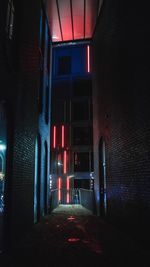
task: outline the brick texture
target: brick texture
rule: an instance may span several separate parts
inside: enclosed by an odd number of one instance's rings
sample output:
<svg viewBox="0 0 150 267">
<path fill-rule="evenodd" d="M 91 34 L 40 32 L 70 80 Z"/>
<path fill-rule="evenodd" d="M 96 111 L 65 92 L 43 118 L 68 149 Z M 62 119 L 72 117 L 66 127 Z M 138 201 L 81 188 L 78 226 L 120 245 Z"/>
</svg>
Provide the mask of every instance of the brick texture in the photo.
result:
<svg viewBox="0 0 150 267">
<path fill-rule="evenodd" d="M 149 135 L 150 129 L 149 112 L 149 73 L 148 69 L 149 63 L 149 43 L 148 39 L 149 31 L 149 19 L 146 5 L 142 5 L 135 1 L 128 3 L 128 1 L 111 1 L 105 0 L 103 5 L 93 40 L 93 49 L 92 53 L 93 67 L 93 103 L 94 129 L 95 189 L 95 194 L 97 201 L 97 210 L 99 213 L 99 154 L 98 147 L 101 136 L 103 136 L 106 142 L 106 156 L 107 186 L 107 216 L 111 222 L 122 226 L 140 240 L 145 240 L 148 236 L 148 231 L 150 219 L 149 215 L 150 207 L 150 167 L 149 163 L 150 153 L 150 140 Z"/>
<path fill-rule="evenodd" d="M 3 1 L 0 12 L 0 70 L 0 101 L 6 102 L 7 109 L 8 131 L 8 149 L 6 195 L 7 232 L 9 232 L 9 242 L 11 237 L 11 241 L 14 242 L 14 240 L 24 234 L 33 225 L 34 219 L 34 186 L 35 164 L 35 142 L 39 131 L 43 141 L 47 141 L 49 150 L 49 124 L 44 123 L 45 106 L 42 113 L 39 118 L 39 98 L 40 76 L 39 51 L 39 37 L 40 27 L 41 5 L 41 1 L 30 1 L 26 0 L 20 1 L 14 1 L 15 13 L 14 36 L 13 41 L 8 41 L 5 30 L 7 7 L 7 1 Z M 47 173 L 49 173 L 49 165 L 48 168 Z M 44 214 L 42 206 L 42 215 Z M 45 156 L 41 155 L 41 159 Z"/>
</svg>

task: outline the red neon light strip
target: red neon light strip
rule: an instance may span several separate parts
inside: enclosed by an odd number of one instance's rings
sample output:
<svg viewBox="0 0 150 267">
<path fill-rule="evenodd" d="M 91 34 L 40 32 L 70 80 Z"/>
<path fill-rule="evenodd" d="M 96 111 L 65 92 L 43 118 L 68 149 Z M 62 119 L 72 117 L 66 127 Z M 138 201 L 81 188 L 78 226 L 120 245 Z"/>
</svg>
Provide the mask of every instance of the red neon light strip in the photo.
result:
<svg viewBox="0 0 150 267">
<path fill-rule="evenodd" d="M 58 201 L 61 201 L 61 178 L 58 178 Z"/>
<path fill-rule="evenodd" d="M 66 198 L 67 204 L 70 202 L 69 192 L 70 186 L 70 181 L 68 176 L 67 178 L 67 200 Z"/>
<path fill-rule="evenodd" d="M 53 148 L 56 148 L 56 126 L 54 126 L 53 129 Z"/>
<path fill-rule="evenodd" d="M 62 148 L 64 148 L 64 125 L 62 125 Z"/>
<path fill-rule="evenodd" d="M 87 49 L 87 72 L 90 73 L 90 48 L 88 44 Z"/>
<path fill-rule="evenodd" d="M 67 192 L 67 203 L 68 205 L 70 201 L 69 192 Z"/>
<path fill-rule="evenodd" d="M 64 169 L 63 167 L 64 171 L 64 174 L 66 174 L 67 170 L 67 153 L 68 152 L 64 151 Z"/>
<path fill-rule="evenodd" d="M 71 189 L 70 188 L 70 180 L 68 176 L 67 178 L 67 190 Z"/>
</svg>

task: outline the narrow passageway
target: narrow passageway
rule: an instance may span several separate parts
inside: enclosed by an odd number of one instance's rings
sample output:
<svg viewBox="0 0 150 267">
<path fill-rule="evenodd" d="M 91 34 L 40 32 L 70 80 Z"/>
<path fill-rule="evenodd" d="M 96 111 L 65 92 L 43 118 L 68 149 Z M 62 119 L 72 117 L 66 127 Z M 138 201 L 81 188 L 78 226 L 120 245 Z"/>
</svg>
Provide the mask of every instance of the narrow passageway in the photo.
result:
<svg viewBox="0 0 150 267">
<path fill-rule="evenodd" d="M 106 267 L 119 266 L 117 267 L 130 266 L 140 266 L 142 267 L 149 266 L 148 261 L 146 264 L 146 254 L 129 238 L 123 235 L 111 226 L 106 224 L 103 220 L 91 214 L 91 212 L 79 205 L 61 205 L 53 211 L 51 215 L 44 218 L 39 224 L 35 225 L 33 231 L 16 246 L 9 257 L 5 255 L 5 265 L 1 266 L 22 267 L 32 266 L 46 267 L 51 266 L 62 267 L 76 267 L 74 266 L 82 267 L 86 266 L 100 267 L 98 266 Z"/>
</svg>

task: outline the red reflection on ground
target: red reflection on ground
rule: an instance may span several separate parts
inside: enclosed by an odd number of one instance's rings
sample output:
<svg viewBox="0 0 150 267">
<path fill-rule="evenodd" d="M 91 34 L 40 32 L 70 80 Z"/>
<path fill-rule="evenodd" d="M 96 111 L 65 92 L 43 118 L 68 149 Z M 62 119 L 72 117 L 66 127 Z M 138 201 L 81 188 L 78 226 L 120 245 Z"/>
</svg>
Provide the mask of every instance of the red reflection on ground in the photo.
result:
<svg viewBox="0 0 150 267">
<path fill-rule="evenodd" d="M 72 237 L 74 238 L 70 238 L 66 241 L 71 242 L 79 242 L 81 240 L 78 238 L 76 238 Z"/>
<path fill-rule="evenodd" d="M 70 221 L 75 220 L 75 218 L 76 217 L 71 216 L 66 219 Z"/>
<path fill-rule="evenodd" d="M 101 254 L 103 252 L 102 248 L 100 244 L 98 244 L 96 240 L 82 240 L 83 244 L 84 244 L 92 251 L 98 254 Z"/>
</svg>

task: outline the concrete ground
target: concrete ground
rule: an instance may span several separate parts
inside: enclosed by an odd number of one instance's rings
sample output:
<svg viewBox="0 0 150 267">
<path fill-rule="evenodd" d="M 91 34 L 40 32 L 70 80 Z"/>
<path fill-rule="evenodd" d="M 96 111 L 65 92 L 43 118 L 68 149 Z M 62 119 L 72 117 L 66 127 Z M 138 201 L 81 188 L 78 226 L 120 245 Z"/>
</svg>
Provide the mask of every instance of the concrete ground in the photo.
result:
<svg viewBox="0 0 150 267">
<path fill-rule="evenodd" d="M 143 251 L 141 247 L 134 242 L 131 238 L 107 224 L 104 221 L 97 217 L 92 215 L 91 212 L 78 205 L 61 205 L 56 209 L 55 209 L 51 215 L 44 218 L 39 224 L 35 225 L 33 231 L 16 246 L 10 255 L 3 255 L 3 262 L 1 258 L 0 266 L 5 267 L 26 267 L 30 266 L 35 267 L 114 267 L 129 267 L 131 266 L 150 267 L 149 251 Z"/>
</svg>

